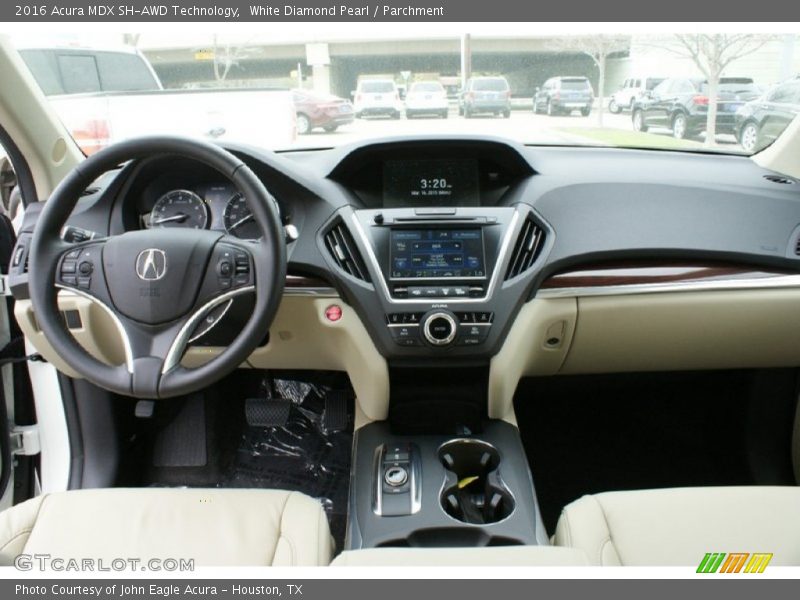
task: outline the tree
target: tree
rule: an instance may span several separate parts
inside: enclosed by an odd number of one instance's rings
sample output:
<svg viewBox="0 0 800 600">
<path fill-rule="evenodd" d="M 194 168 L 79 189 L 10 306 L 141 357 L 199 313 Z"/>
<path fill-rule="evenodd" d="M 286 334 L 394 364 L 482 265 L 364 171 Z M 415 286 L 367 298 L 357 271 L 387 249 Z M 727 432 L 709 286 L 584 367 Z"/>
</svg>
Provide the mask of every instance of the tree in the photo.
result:
<svg viewBox="0 0 800 600">
<path fill-rule="evenodd" d="M 215 80 L 224 82 L 233 66 L 238 66 L 240 60 L 252 55 L 254 49 L 248 45 L 248 41 L 241 45 L 232 45 L 228 43 L 223 44 L 219 44 L 217 35 L 213 35 L 213 65 Z"/>
<path fill-rule="evenodd" d="M 705 145 L 710 148 L 716 144 L 717 103 L 720 80 L 726 68 L 736 61 L 761 49 L 774 36 L 747 34 L 675 34 L 676 44 L 665 46 L 665 49 L 685 58 L 691 59 L 707 81 L 707 92 L 708 104 Z"/>
<path fill-rule="evenodd" d="M 135 47 L 137 47 L 140 39 L 141 33 L 124 33 L 123 36 L 123 44 Z"/>
<path fill-rule="evenodd" d="M 572 36 L 561 40 L 557 43 L 558 50 L 579 52 L 590 57 L 598 71 L 598 83 L 597 96 L 598 100 L 597 119 L 597 125 L 602 126 L 605 107 L 605 87 L 607 60 L 611 55 L 628 51 L 630 47 L 631 36 L 611 35 Z"/>
</svg>

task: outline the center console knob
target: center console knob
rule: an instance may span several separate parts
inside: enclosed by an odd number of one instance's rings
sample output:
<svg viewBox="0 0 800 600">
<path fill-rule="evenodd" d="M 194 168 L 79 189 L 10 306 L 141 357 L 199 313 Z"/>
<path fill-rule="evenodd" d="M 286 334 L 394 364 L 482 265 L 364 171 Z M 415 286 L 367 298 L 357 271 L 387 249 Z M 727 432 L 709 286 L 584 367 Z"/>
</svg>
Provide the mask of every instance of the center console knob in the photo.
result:
<svg viewBox="0 0 800 600">
<path fill-rule="evenodd" d="M 408 472 L 406 468 L 401 466 L 392 466 L 387 468 L 384 474 L 384 480 L 386 484 L 392 487 L 399 487 L 405 484 L 408 479 Z"/>
<path fill-rule="evenodd" d="M 448 312 L 442 311 L 435 311 L 426 316 L 422 328 L 423 335 L 427 342 L 436 346 L 444 346 L 452 343 L 456 336 L 457 330 L 457 323 L 453 315 Z"/>
</svg>

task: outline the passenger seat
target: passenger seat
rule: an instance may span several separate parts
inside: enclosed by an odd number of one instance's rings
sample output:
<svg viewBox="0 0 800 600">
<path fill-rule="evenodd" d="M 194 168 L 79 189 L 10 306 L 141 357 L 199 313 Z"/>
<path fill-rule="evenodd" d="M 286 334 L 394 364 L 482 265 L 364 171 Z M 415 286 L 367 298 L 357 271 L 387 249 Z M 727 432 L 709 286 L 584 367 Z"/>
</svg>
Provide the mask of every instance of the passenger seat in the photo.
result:
<svg viewBox="0 0 800 600">
<path fill-rule="evenodd" d="M 583 497 L 565 507 L 558 522 L 554 540 L 555 545 L 583 550 L 593 565 L 628 566 L 698 566 L 707 553 L 772 553 L 771 566 L 800 566 L 800 487 L 753 486 L 749 487 L 700 487 L 602 493 Z"/>
</svg>

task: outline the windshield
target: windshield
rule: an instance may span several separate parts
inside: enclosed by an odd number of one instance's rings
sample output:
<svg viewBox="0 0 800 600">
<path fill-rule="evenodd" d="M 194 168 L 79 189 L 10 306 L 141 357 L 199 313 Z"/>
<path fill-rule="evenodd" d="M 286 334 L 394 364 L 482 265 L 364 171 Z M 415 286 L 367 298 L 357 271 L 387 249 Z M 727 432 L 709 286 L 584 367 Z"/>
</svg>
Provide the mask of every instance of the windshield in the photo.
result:
<svg viewBox="0 0 800 600">
<path fill-rule="evenodd" d="M 578 79 L 562 79 L 561 82 L 561 89 L 568 90 L 584 90 L 589 88 L 588 80 Z"/>
<path fill-rule="evenodd" d="M 800 35 L 724 34 L 569 34 L 533 29 L 527 24 L 445 24 L 434 30 L 375 24 L 375 30 L 310 30 L 289 24 L 280 31 L 257 33 L 152 30 L 145 33 L 55 33 L 10 37 L 54 111 L 87 155 L 116 141 L 146 134 L 174 134 L 280 150 L 333 147 L 358 141 L 410 135 L 468 135 L 500 137 L 531 145 L 605 146 L 751 154 L 771 144 L 800 112 L 800 98 L 793 83 L 800 82 Z M 715 86 L 708 85 L 712 73 L 722 73 Z"/>
<path fill-rule="evenodd" d="M 366 81 L 361 83 L 361 91 L 365 93 L 389 93 L 394 91 L 394 83 L 387 81 Z"/>
<path fill-rule="evenodd" d="M 427 82 L 423 83 L 416 83 L 412 86 L 411 91 L 415 93 L 434 92 L 443 92 L 444 90 L 441 84 L 432 82 Z"/>
<path fill-rule="evenodd" d="M 474 81 L 473 90 L 478 91 L 504 91 L 508 89 L 508 84 L 506 80 L 502 79 L 478 79 Z"/>
</svg>

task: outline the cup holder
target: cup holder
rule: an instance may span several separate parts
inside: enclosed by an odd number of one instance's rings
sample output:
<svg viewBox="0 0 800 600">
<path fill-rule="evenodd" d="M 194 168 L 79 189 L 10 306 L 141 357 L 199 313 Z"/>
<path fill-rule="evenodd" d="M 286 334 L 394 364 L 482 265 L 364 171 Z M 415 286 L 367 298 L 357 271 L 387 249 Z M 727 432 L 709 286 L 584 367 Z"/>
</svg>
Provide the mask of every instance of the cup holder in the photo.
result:
<svg viewBox="0 0 800 600">
<path fill-rule="evenodd" d="M 465 523 L 474 524 L 485 524 L 496 523 L 510 516 L 514 509 L 514 499 L 497 470 L 502 460 L 496 448 L 485 442 L 469 439 L 459 439 L 447 443 L 440 447 L 438 455 L 446 470 L 445 481 L 440 499 L 443 510 L 452 517 Z"/>
</svg>

